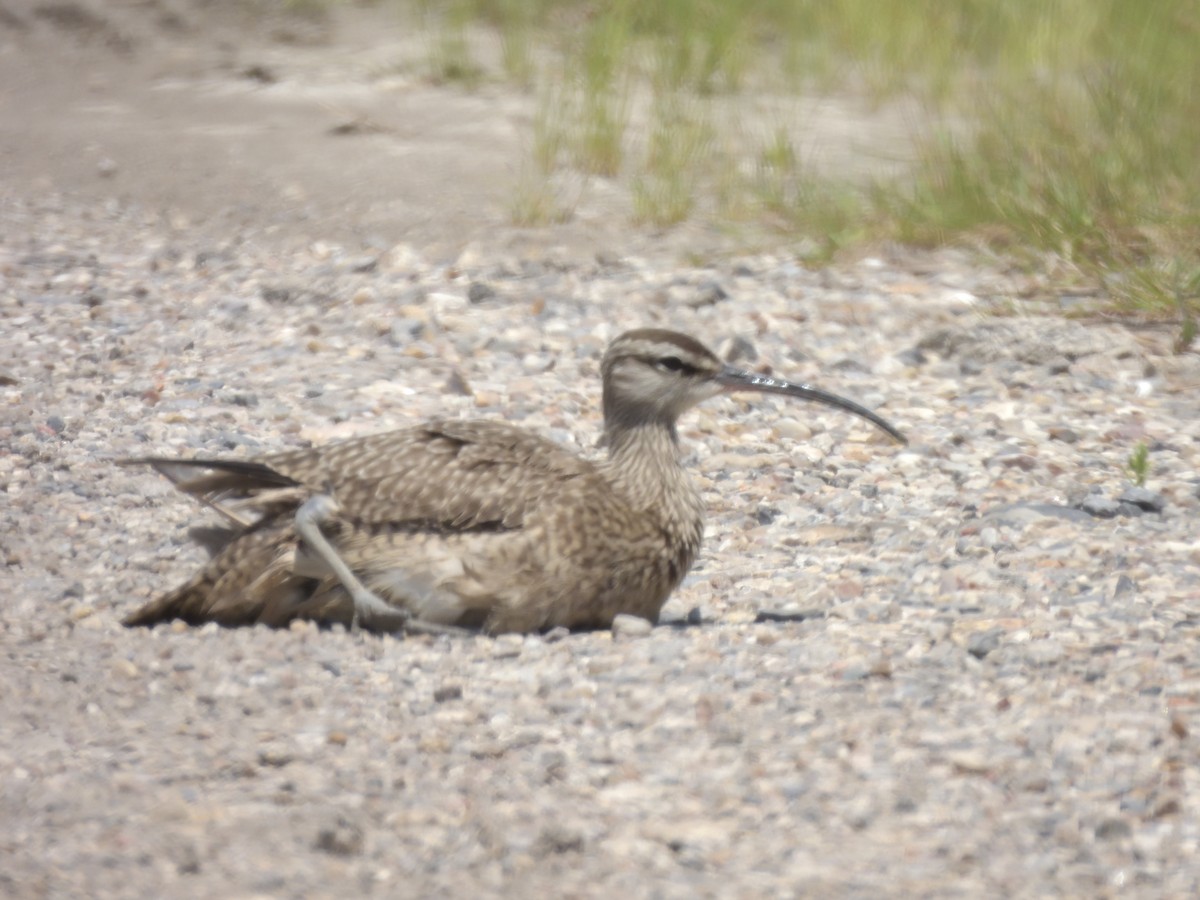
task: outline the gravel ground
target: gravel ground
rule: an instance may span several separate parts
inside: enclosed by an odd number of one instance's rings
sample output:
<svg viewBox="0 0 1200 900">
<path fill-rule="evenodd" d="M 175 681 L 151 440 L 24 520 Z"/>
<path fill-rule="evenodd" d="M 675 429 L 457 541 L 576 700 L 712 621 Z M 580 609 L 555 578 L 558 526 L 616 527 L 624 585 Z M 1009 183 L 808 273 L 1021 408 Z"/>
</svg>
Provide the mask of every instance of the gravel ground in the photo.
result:
<svg viewBox="0 0 1200 900">
<path fill-rule="evenodd" d="M 1200 356 L 1169 354 L 1170 334 L 1063 319 L 1053 282 L 952 252 L 879 258 L 813 272 L 780 255 L 688 268 L 611 254 L 585 264 L 492 256 L 473 248 L 449 262 L 401 245 L 367 256 L 326 244 L 269 248 L 248 240 L 200 243 L 133 209 L 86 210 L 45 200 L 7 203 L 0 255 L 0 778 L 0 892 L 8 896 L 614 896 L 1200 896 L 1200 538 Z M 593 455 L 598 428 L 598 357 L 611 336 L 644 324 L 687 330 L 746 365 L 813 382 L 877 408 L 911 437 L 897 449 L 856 418 L 771 397 L 716 400 L 685 418 L 682 438 L 711 513 L 702 558 L 655 628 L 545 637 L 402 639 L 312 629 L 121 628 L 119 617 L 188 574 L 201 559 L 185 530 L 211 517 L 150 472 L 114 466 L 121 455 L 259 452 L 407 425 L 427 416 L 504 416 Z M 1123 464 L 1139 441 L 1150 446 L 1147 488 L 1132 491 Z"/>
</svg>

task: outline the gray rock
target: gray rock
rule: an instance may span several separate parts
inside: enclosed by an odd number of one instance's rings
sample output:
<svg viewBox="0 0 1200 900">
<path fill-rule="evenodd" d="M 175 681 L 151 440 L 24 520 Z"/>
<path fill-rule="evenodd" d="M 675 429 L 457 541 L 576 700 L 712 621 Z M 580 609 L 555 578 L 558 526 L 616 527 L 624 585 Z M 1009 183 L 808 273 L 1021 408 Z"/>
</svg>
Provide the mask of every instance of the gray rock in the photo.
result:
<svg viewBox="0 0 1200 900">
<path fill-rule="evenodd" d="M 1001 507 L 990 512 L 986 517 L 988 521 L 1014 528 L 1023 528 L 1044 517 L 1051 517 L 1079 523 L 1091 523 L 1092 516 L 1082 509 L 1054 504 L 1023 503 Z"/>
<path fill-rule="evenodd" d="M 378 268 L 379 260 L 378 256 L 363 256 L 347 260 L 346 264 L 351 272 L 362 274 L 373 272 Z"/>
<path fill-rule="evenodd" d="M 543 828 L 535 842 L 533 851 L 536 856 L 543 856 L 560 855 L 566 853 L 580 852 L 585 849 L 586 839 L 581 829 L 561 823 L 553 823 Z"/>
<path fill-rule="evenodd" d="M 1007 453 L 993 457 L 987 461 L 989 465 L 999 465 L 1008 468 L 1018 469 L 1028 472 L 1034 470 L 1037 466 L 1037 459 L 1025 453 Z"/>
<path fill-rule="evenodd" d="M 1040 640 L 1032 641 L 1023 648 L 1022 654 L 1027 662 L 1032 665 L 1039 666 L 1052 665 L 1062 660 L 1066 654 L 1065 648 L 1059 641 L 1047 638 Z"/>
<path fill-rule="evenodd" d="M 686 301 L 691 308 L 699 308 L 716 304 L 729 298 L 729 294 L 720 283 L 715 280 L 708 280 L 699 285 L 696 290 Z"/>
<path fill-rule="evenodd" d="M 665 626 L 680 627 L 692 627 L 702 625 L 706 620 L 704 612 L 701 607 L 693 607 L 684 614 L 661 615 L 658 624 Z"/>
<path fill-rule="evenodd" d="M 506 659 L 520 657 L 524 648 L 524 637 L 519 634 L 503 634 L 498 636 L 492 641 L 491 654 L 494 659 Z"/>
<path fill-rule="evenodd" d="M 362 852 L 364 843 L 364 834 L 361 826 L 344 814 L 339 813 L 331 816 L 330 821 L 320 827 L 314 842 L 315 849 L 338 856 L 356 856 Z"/>
<path fill-rule="evenodd" d="M 470 303 L 475 304 L 481 303 L 493 299 L 497 296 L 497 292 L 493 286 L 485 282 L 477 281 L 473 281 L 468 285 L 467 298 Z"/>
<path fill-rule="evenodd" d="M 1115 840 L 1129 837 L 1133 831 L 1129 822 L 1123 819 L 1115 818 L 1108 818 L 1101 821 L 1095 828 L 1095 834 L 1098 839 L 1105 840 Z"/>
<path fill-rule="evenodd" d="M 645 618 L 624 614 L 620 614 L 614 618 L 612 625 L 612 632 L 615 639 L 639 638 L 649 635 L 653 628 L 653 624 Z"/>
<path fill-rule="evenodd" d="M 1070 427 L 1062 426 L 1053 426 L 1047 429 L 1047 433 L 1052 440 L 1059 441 L 1064 443 L 1073 444 L 1079 441 L 1079 433 Z"/>
<path fill-rule="evenodd" d="M 978 659 L 982 659 L 999 647 L 1000 640 L 1005 633 L 1005 629 L 998 627 L 979 632 L 975 632 L 970 635 L 967 642 L 967 652 Z"/>
<path fill-rule="evenodd" d="M 1089 494 L 1079 505 L 1079 509 L 1095 518 L 1113 518 L 1122 512 L 1122 504 L 1116 501 L 1099 494 Z"/>
<path fill-rule="evenodd" d="M 1131 505 L 1145 512 L 1161 513 L 1166 505 L 1166 499 L 1160 494 L 1139 486 L 1129 486 L 1117 498 L 1118 502 Z"/>
<path fill-rule="evenodd" d="M 755 362 L 759 356 L 756 345 L 749 339 L 739 335 L 723 342 L 719 349 L 721 357 L 730 363 Z"/>
<path fill-rule="evenodd" d="M 391 322 L 388 332 L 389 343 L 396 347 L 405 347 L 422 338 L 426 330 L 426 323 L 416 319 L 396 319 Z"/>
<path fill-rule="evenodd" d="M 806 608 L 795 605 L 786 605 L 788 606 L 758 610 L 755 615 L 755 622 L 759 623 L 772 622 L 796 622 L 824 618 L 825 610 L 821 608 Z"/>
</svg>

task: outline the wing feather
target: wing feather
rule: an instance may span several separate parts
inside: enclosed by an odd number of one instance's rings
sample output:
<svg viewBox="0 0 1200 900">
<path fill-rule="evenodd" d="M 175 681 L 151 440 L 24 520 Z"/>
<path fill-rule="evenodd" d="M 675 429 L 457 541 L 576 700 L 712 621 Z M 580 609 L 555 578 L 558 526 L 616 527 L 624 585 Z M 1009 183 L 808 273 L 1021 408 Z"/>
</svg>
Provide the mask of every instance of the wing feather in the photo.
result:
<svg viewBox="0 0 1200 900">
<path fill-rule="evenodd" d="M 337 501 L 343 515 L 361 524 L 416 530 L 458 531 L 520 528 L 529 512 L 568 481 L 595 473 L 595 467 L 557 444 L 502 422 L 436 421 L 417 428 L 363 437 L 306 450 L 265 457 L 261 463 L 313 491 L 330 493 Z"/>
<path fill-rule="evenodd" d="M 557 444 L 503 422 L 440 420 L 414 428 L 359 437 L 316 447 L 271 454 L 252 461 L 200 459 L 182 461 L 153 457 L 125 461 L 152 465 L 183 491 L 200 499 L 237 524 L 248 529 L 293 512 L 314 493 L 329 493 L 337 502 L 343 516 L 359 525 L 400 530 L 446 532 L 520 529 L 530 511 L 558 492 L 567 481 L 596 476 L 596 467 Z"/>
</svg>

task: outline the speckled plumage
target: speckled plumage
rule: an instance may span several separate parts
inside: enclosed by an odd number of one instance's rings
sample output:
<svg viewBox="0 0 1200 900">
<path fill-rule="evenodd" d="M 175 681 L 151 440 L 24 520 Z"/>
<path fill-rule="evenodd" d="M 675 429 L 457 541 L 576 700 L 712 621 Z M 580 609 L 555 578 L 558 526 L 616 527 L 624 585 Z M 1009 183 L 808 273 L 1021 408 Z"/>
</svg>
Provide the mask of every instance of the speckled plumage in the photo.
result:
<svg viewBox="0 0 1200 900">
<path fill-rule="evenodd" d="M 297 511 L 313 496 L 330 497 L 335 513 L 321 524 L 321 533 L 365 588 L 413 621 L 476 628 L 490 633 L 532 631 L 555 627 L 606 627 L 619 612 L 655 620 L 666 600 L 692 565 L 703 535 L 703 507 L 680 462 L 675 423 L 682 411 L 725 389 L 780 390 L 744 381 L 758 377 L 731 370 L 693 338 L 648 328 L 624 334 L 611 344 L 602 365 L 607 459 L 594 463 L 530 432 L 502 422 L 442 420 L 407 429 L 270 455 L 251 462 L 143 459 L 226 516 L 233 525 L 222 535 L 207 534 L 215 555 L 191 580 L 133 613 L 125 623 L 139 626 L 176 618 L 195 623 L 283 625 L 295 618 L 348 623 L 356 619 L 356 603 L 324 561 L 297 533 Z"/>
</svg>

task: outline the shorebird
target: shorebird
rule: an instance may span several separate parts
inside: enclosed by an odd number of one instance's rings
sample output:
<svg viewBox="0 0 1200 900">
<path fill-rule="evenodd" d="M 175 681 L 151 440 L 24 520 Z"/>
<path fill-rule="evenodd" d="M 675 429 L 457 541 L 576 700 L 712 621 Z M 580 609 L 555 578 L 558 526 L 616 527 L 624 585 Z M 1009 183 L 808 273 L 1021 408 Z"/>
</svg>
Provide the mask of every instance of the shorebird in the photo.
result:
<svg viewBox="0 0 1200 900">
<path fill-rule="evenodd" d="M 505 422 L 438 420 L 415 427 L 269 455 L 253 460 L 139 458 L 124 462 L 148 464 L 226 517 L 227 527 L 196 530 L 213 557 L 192 579 L 129 615 L 126 625 L 147 625 L 166 620 L 282 626 L 297 618 L 390 631 L 436 632 L 466 629 L 491 633 L 606 627 L 622 612 L 656 621 L 663 604 L 691 567 L 702 542 L 704 508 L 681 462 L 676 422 L 684 411 L 723 392 L 750 391 L 779 394 L 833 406 L 867 419 L 900 444 L 905 436 L 876 413 L 825 390 L 733 368 L 692 337 L 658 328 L 624 332 L 609 345 L 601 365 L 606 459 L 592 462 L 547 439 Z"/>
</svg>

